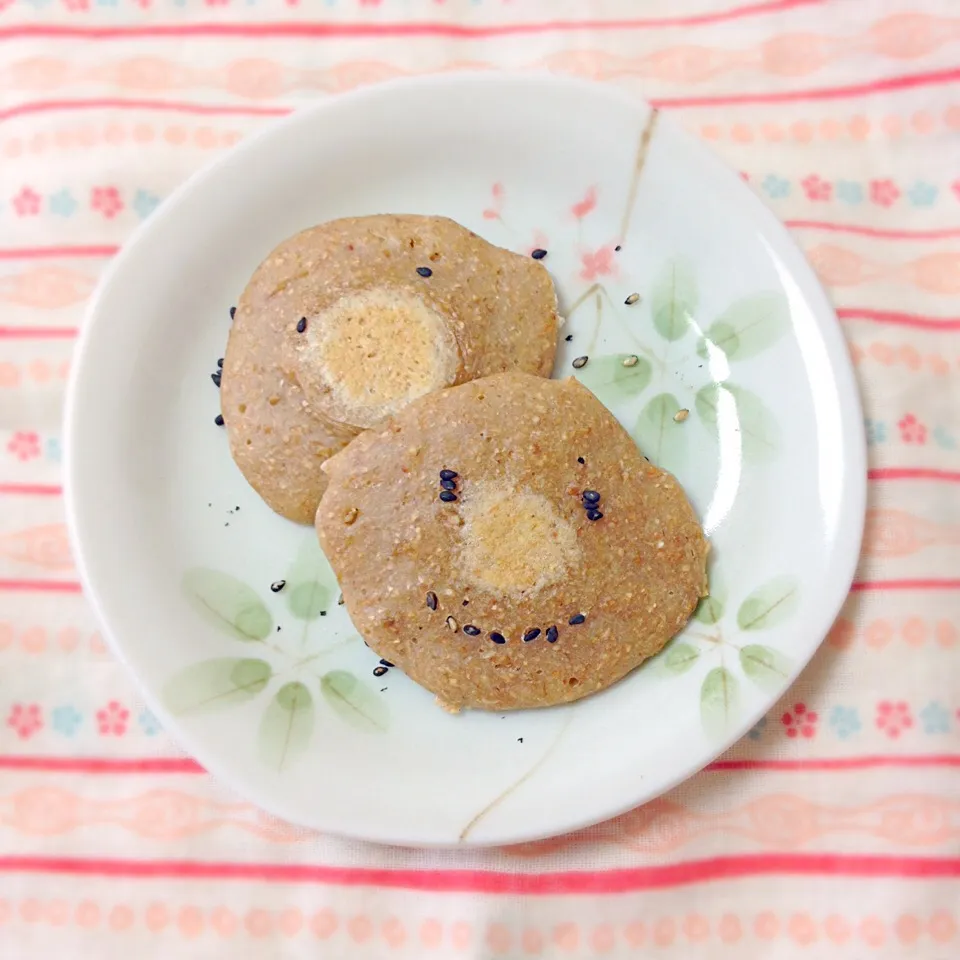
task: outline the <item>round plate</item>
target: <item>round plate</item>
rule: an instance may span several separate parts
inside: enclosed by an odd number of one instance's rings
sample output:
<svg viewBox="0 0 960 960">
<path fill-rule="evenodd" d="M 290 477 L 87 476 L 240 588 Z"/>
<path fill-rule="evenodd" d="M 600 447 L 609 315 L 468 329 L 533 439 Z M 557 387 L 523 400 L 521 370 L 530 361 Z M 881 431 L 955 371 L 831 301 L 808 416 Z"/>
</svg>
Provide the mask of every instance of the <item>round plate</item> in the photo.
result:
<svg viewBox="0 0 960 960">
<path fill-rule="evenodd" d="M 428 845 L 511 843 L 580 828 L 647 801 L 698 770 L 750 728 L 808 662 L 838 612 L 854 572 L 865 509 L 865 452 L 858 396 L 837 321 L 807 264 L 783 228 L 733 173 L 667 118 L 610 88 L 545 77 L 462 74 L 398 82 L 340 97 L 279 122 L 196 177 L 167 201 L 115 260 L 92 306 L 78 346 L 67 416 L 67 504 L 81 576 L 114 649 L 130 668 L 166 729 L 209 770 L 274 814 L 321 830 L 390 843 Z M 554 375 L 577 373 L 615 413 L 649 457 L 682 480 L 711 537 L 713 595 L 666 651 L 608 691 L 567 707 L 515 713 L 448 715 L 396 668 L 376 677 L 377 658 L 356 636 L 312 531 L 275 516 L 247 486 L 229 456 L 211 373 L 224 350 L 231 305 L 262 258 L 282 239 L 319 221 L 382 212 L 440 214 L 454 218 L 492 242 L 525 253 L 542 246 L 567 318 Z"/>
</svg>

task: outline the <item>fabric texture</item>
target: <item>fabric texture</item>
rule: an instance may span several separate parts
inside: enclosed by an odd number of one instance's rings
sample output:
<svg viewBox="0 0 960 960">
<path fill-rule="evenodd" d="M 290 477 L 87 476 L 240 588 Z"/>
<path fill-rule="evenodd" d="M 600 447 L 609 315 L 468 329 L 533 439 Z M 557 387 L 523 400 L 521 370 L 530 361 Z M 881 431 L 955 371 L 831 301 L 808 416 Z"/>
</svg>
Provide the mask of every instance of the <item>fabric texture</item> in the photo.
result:
<svg viewBox="0 0 960 960">
<path fill-rule="evenodd" d="M 266 0 L 0 0 L 0 952 L 9 957 L 348 958 L 493 957 L 842 958 L 946 958 L 960 955 L 960 274 L 960 7 L 948 0 Z M 798 683 L 729 754 L 677 790 L 621 818 L 574 835 L 512 849 L 466 852 L 397 850 L 314 835 L 273 820 L 184 759 L 136 697 L 131 680 L 105 649 L 77 583 L 66 538 L 60 483 L 60 408 L 77 330 L 89 295 L 117 247 L 192 172 L 291 108 L 380 79 L 469 66 L 548 70 L 611 82 L 663 106 L 728 160 L 792 230 L 834 299 L 863 390 L 870 455 L 868 529 L 855 589 L 827 640 Z"/>
</svg>

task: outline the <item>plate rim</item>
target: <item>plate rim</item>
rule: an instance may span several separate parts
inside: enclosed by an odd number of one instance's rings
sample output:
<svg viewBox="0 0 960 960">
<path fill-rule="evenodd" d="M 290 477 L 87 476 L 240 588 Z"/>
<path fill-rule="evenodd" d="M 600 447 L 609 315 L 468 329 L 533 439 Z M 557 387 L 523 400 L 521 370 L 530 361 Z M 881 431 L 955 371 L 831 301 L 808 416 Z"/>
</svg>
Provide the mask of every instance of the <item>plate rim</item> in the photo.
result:
<svg viewBox="0 0 960 960">
<path fill-rule="evenodd" d="M 291 822 L 303 823 L 301 818 L 282 813 L 282 803 L 256 796 L 238 782 L 209 747 L 197 743 L 187 728 L 172 717 L 127 657 L 124 645 L 104 615 L 103 590 L 96 585 L 88 567 L 88 536 L 81 534 L 83 507 L 77 502 L 75 484 L 78 462 L 76 444 L 78 400 L 98 314 L 107 290 L 122 275 L 140 243 L 164 218 L 174 215 L 185 199 L 204 187 L 235 159 L 290 127 L 323 121 L 324 114 L 351 104 L 362 107 L 365 100 L 392 96 L 395 91 L 432 89 L 452 85 L 502 87 L 505 94 L 514 86 L 564 88 L 605 98 L 635 112 L 639 121 L 654 105 L 614 85 L 538 72 L 472 70 L 396 78 L 369 85 L 291 110 L 289 115 L 264 126 L 235 147 L 201 167 L 174 190 L 156 212 L 135 229 L 103 273 L 85 309 L 72 357 L 63 410 L 63 497 L 70 546 L 83 594 L 114 656 L 120 661 L 146 705 L 161 721 L 174 744 L 193 758 L 203 755 L 202 766 L 231 791 Z M 848 534 L 835 542 L 833 564 L 844 574 L 821 596 L 814 643 L 797 657 L 788 680 L 761 700 L 763 707 L 746 712 L 721 740 L 648 796 L 642 790 L 631 800 L 609 804 L 543 829 L 505 831 L 478 839 L 442 840 L 381 832 L 373 822 L 359 830 L 308 824 L 336 836 L 390 845 L 445 849 L 483 848 L 559 836 L 617 817 L 677 787 L 735 745 L 792 685 L 816 653 L 846 602 L 860 557 L 867 499 L 867 455 L 865 431 L 849 428 L 863 419 L 862 401 L 838 317 L 819 279 L 786 225 L 750 190 L 727 162 L 662 110 L 658 122 L 665 123 L 720 176 L 736 185 L 746 215 L 764 229 L 775 232 L 796 257 L 789 274 L 798 279 L 815 320 L 841 400 L 841 433 L 845 462 L 841 498 L 848 508 L 840 528 Z"/>
</svg>

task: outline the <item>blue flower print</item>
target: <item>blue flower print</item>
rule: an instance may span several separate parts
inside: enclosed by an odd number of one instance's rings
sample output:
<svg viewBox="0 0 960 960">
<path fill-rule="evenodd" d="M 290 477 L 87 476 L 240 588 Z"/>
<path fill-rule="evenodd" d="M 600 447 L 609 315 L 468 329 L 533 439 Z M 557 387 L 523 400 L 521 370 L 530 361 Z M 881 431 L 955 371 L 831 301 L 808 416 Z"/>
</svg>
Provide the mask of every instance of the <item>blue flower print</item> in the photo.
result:
<svg viewBox="0 0 960 960">
<path fill-rule="evenodd" d="M 845 739 L 861 730 L 861 723 L 857 709 L 840 706 L 833 708 L 829 718 L 829 724 L 839 738 Z"/>
<path fill-rule="evenodd" d="M 143 709 L 138 716 L 138 722 L 144 734 L 148 736 L 154 736 L 161 732 L 162 729 L 156 717 L 147 709 Z"/>
<path fill-rule="evenodd" d="M 931 184 L 921 181 L 917 181 L 907 192 L 907 196 L 915 206 L 932 206 L 936 201 L 938 193 L 937 187 Z"/>
<path fill-rule="evenodd" d="M 68 189 L 63 189 L 51 195 L 49 199 L 50 212 L 57 216 L 66 217 L 71 217 L 76 211 L 78 207 L 78 203 Z"/>
<path fill-rule="evenodd" d="M 885 422 L 865 419 L 865 428 L 868 444 L 874 445 L 885 442 L 887 438 L 887 432 Z"/>
<path fill-rule="evenodd" d="M 839 180 L 836 184 L 836 194 L 837 198 L 844 202 L 854 205 L 861 203 L 864 198 L 864 192 L 861 184 L 849 181 Z"/>
<path fill-rule="evenodd" d="M 44 445 L 45 451 L 45 457 L 58 463 L 61 459 L 61 445 L 59 437 L 51 437 L 46 440 Z"/>
<path fill-rule="evenodd" d="M 762 182 L 762 187 L 767 194 L 772 198 L 783 198 L 788 196 L 790 192 L 790 182 L 773 174 L 769 174 Z"/>
<path fill-rule="evenodd" d="M 751 728 L 747 735 L 752 740 L 757 741 L 762 738 L 764 729 L 767 725 L 768 721 L 766 716 L 764 716 Z"/>
<path fill-rule="evenodd" d="M 134 197 L 132 204 L 133 208 L 141 219 L 147 218 L 159 204 L 160 198 L 142 189 L 138 189 Z"/>
<path fill-rule="evenodd" d="M 957 448 L 957 440 L 942 426 L 937 426 L 933 431 L 933 438 L 941 448 L 952 450 Z"/>
<path fill-rule="evenodd" d="M 72 706 L 68 705 L 64 705 L 55 708 L 51 714 L 51 720 L 53 728 L 58 732 L 68 737 L 72 737 L 78 730 L 82 722 L 82 715 Z"/>
<path fill-rule="evenodd" d="M 950 712 L 937 701 L 933 701 L 921 710 L 919 715 L 925 732 L 929 734 L 941 734 L 948 733 L 950 728 Z"/>
</svg>

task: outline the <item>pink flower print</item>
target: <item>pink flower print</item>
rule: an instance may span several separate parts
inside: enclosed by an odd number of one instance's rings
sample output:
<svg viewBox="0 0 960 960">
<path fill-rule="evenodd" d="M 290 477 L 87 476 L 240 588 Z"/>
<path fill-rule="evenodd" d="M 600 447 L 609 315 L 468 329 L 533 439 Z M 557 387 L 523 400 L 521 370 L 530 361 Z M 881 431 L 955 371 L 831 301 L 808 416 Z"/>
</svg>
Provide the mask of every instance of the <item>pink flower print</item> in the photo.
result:
<svg viewBox="0 0 960 960">
<path fill-rule="evenodd" d="M 532 244 L 528 245 L 525 251 L 528 256 L 532 254 L 536 250 L 549 250 L 549 243 L 547 235 L 539 230 L 535 230 L 533 234 L 533 239 Z"/>
<path fill-rule="evenodd" d="M 103 709 L 96 711 L 96 719 L 100 736 L 122 736 L 126 731 L 130 713 L 117 700 L 111 700 Z"/>
<path fill-rule="evenodd" d="M 594 186 L 589 187 L 584 196 L 581 200 L 571 206 L 570 210 L 576 218 L 581 219 L 586 216 L 595 209 L 597 201 L 597 188 Z"/>
<path fill-rule="evenodd" d="M 360 0 L 360 6 L 379 6 L 382 0 Z"/>
<path fill-rule="evenodd" d="M 905 443 L 915 443 L 919 445 L 925 444 L 927 439 L 927 428 L 912 414 L 906 414 L 898 423 L 901 439 Z"/>
<path fill-rule="evenodd" d="M 586 251 L 581 254 L 581 260 L 582 268 L 580 274 L 581 278 L 587 281 L 593 281 L 602 276 L 611 276 L 615 274 L 617 269 L 614 257 L 614 247 L 608 244 L 594 252 Z"/>
<path fill-rule="evenodd" d="M 101 213 L 107 219 L 112 219 L 125 207 L 116 187 L 93 187 L 91 194 L 91 208 Z"/>
<path fill-rule="evenodd" d="M 6 724 L 14 730 L 21 739 L 28 739 L 40 730 L 43 726 L 41 707 L 37 704 L 23 704 L 15 703 L 12 707 Z"/>
<path fill-rule="evenodd" d="M 801 181 L 801 185 L 808 199 L 815 201 L 830 201 L 832 193 L 832 185 L 817 175 L 810 175 Z"/>
<path fill-rule="evenodd" d="M 497 182 L 492 185 L 491 194 L 492 198 L 490 206 L 484 209 L 482 214 L 485 219 L 495 220 L 500 219 L 502 211 L 505 191 L 502 183 Z"/>
<path fill-rule="evenodd" d="M 8 442 L 7 449 L 11 455 L 23 462 L 39 457 L 41 452 L 40 439 L 36 432 L 16 431 Z"/>
<path fill-rule="evenodd" d="M 12 205 L 17 216 L 22 217 L 39 215 L 41 202 L 41 196 L 35 191 L 29 187 L 24 186 L 12 200 Z"/>
<path fill-rule="evenodd" d="M 89 10 L 89 0 L 63 0 L 65 6 L 67 10 L 76 12 Z"/>
<path fill-rule="evenodd" d="M 903 701 L 892 702 L 888 701 L 880 701 L 877 706 L 876 727 L 884 732 L 892 739 L 898 738 L 903 731 L 913 726 L 913 719 L 908 704 Z"/>
<path fill-rule="evenodd" d="M 899 190 L 893 181 L 889 179 L 882 180 L 874 180 L 870 182 L 870 197 L 873 202 L 884 207 L 890 207 L 901 195 Z"/>
<path fill-rule="evenodd" d="M 230 0 L 205 0 L 205 4 L 208 6 L 224 6 L 229 4 Z"/>
<path fill-rule="evenodd" d="M 804 703 L 800 702 L 795 704 L 792 711 L 785 712 L 781 718 L 781 722 L 785 729 L 786 735 L 791 738 L 795 738 L 799 736 L 809 739 L 815 737 L 818 720 L 818 714 L 813 711 L 809 711 Z"/>
<path fill-rule="evenodd" d="M 956 196 L 959 201 L 960 199 L 960 179 L 959 179 L 951 184 L 951 189 Z"/>
</svg>

